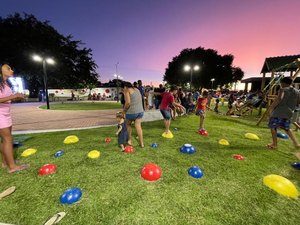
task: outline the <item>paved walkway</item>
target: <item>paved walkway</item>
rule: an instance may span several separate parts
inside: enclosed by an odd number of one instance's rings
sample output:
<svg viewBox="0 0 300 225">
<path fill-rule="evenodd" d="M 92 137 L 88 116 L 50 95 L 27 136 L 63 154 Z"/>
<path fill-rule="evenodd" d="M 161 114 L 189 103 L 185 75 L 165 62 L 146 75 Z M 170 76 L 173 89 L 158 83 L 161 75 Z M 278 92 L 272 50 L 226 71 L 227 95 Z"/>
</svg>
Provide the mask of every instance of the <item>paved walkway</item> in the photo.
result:
<svg viewBox="0 0 300 225">
<path fill-rule="evenodd" d="M 46 103 L 16 103 L 12 105 L 13 134 L 34 133 L 49 132 L 53 131 L 70 130 L 93 128 L 98 127 L 116 125 L 116 121 L 115 116 L 116 112 L 122 109 L 104 110 L 46 110 L 38 108 Z M 145 112 L 144 121 L 148 121 L 157 120 L 162 118 L 158 110 Z"/>
</svg>

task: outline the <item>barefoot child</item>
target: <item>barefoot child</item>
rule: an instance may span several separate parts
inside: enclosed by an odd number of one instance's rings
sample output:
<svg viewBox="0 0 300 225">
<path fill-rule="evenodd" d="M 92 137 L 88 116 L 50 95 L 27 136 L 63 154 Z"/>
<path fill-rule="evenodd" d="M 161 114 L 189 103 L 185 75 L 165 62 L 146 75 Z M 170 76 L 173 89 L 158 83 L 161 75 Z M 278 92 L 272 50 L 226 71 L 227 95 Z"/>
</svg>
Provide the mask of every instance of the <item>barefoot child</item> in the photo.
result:
<svg viewBox="0 0 300 225">
<path fill-rule="evenodd" d="M 169 91 L 170 92 L 158 93 L 155 94 L 161 94 L 162 98 L 161 105 L 160 103 L 159 109 L 160 107 L 160 111 L 164 119 L 165 131 L 162 135 L 164 137 L 168 138 L 172 138 L 173 136 L 170 130 L 171 118 L 171 111 L 170 106 L 176 107 L 180 107 L 183 111 L 184 107 L 180 104 L 175 102 L 174 97 L 174 96 L 177 92 L 178 89 L 177 86 L 171 86 L 171 87 Z"/>
<path fill-rule="evenodd" d="M 118 122 L 118 129 L 116 133 L 117 136 L 118 134 L 118 142 L 123 152 L 124 150 L 124 146 L 127 142 L 128 140 L 128 136 L 127 127 L 123 116 L 123 112 L 117 112 L 116 114 L 116 118 Z"/>
<path fill-rule="evenodd" d="M 24 99 L 24 95 L 20 93 L 13 94 L 8 84 L 8 78 L 13 76 L 13 71 L 8 64 L 3 64 L 5 65 L 0 66 L 0 135 L 1 141 L 0 150 L 2 158 L 2 167 L 7 168 L 9 173 L 12 173 L 27 169 L 29 166 L 24 164 L 22 165 L 18 165 L 15 163 L 13 151 L 13 147 L 12 124 L 12 120 L 10 110 L 11 100 Z"/>
<path fill-rule="evenodd" d="M 281 128 L 285 130 L 288 135 L 296 148 L 299 148 L 300 146 L 297 141 L 290 128 L 291 120 L 294 111 L 300 102 L 300 95 L 299 91 L 292 87 L 291 85 L 293 81 L 290 77 L 285 77 L 280 80 L 281 88 L 277 97 L 271 105 L 269 109 L 271 113 L 269 123 L 269 128 L 271 129 L 272 139 L 272 143 L 266 145 L 267 148 L 272 149 L 277 149 L 277 128 Z"/>
<path fill-rule="evenodd" d="M 200 116 L 199 132 L 200 131 L 205 130 L 204 127 L 204 121 L 206 113 L 206 111 L 208 100 L 208 92 L 207 90 L 203 90 L 202 94 L 203 95 L 199 97 L 197 101 L 197 108 L 196 115 Z"/>
</svg>

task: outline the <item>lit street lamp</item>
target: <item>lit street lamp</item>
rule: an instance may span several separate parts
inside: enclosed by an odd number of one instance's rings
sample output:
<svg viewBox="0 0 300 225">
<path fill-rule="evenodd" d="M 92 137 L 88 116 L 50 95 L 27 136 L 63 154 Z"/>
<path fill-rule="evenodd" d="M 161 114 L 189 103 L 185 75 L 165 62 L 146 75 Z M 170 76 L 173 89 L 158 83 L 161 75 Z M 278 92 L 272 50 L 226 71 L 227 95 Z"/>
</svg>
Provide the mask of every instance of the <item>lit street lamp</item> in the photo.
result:
<svg viewBox="0 0 300 225">
<path fill-rule="evenodd" d="M 34 61 L 41 62 L 42 62 L 43 66 L 44 82 L 44 86 L 46 98 L 47 105 L 47 109 L 50 109 L 49 102 L 48 90 L 47 81 L 47 71 L 46 64 L 50 64 L 51 65 L 55 64 L 55 61 L 51 58 L 44 58 L 38 55 L 35 55 L 32 57 Z"/>
<path fill-rule="evenodd" d="M 210 81 L 212 82 L 212 86 L 211 89 L 213 89 L 213 83 L 215 80 L 215 78 L 212 78 Z"/>
<path fill-rule="evenodd" d="M 201 68 L 197 65 L 195 65 L 191 67 L 190 65 L 185 65 L 184 67 L 184 71 L 190 71 L 190 92 L 192 92 L 192 81 L 193 71 L 197 71 Z"/>
</svg>

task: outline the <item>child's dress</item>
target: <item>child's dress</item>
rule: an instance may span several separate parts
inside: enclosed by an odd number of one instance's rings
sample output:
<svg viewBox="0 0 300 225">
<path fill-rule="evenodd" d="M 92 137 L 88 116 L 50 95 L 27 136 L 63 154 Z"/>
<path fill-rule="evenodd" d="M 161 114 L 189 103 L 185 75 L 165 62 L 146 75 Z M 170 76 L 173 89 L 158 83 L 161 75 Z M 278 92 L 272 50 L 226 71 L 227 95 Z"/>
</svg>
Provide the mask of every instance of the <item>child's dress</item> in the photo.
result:
<svg viewBox="0 0 300 225">
<path fill-rule="evenodd" d="M 119 145 L 124 144 L 122 145 L 127 144 L 128 140 L 128 136 L 127 127 L 125 122 L 122 123 L 118 124 L 118 128 L 119 130 L 120 126 L 122 126 L 122 130 L 121 131 L 118 135 L 118 143 Z"/>
<path fill-rule="evenodd" d="M 12 126 L 12 122 L 10 110 L 11 101 L 8 101 L 0 103 L 0 129 L 10 127 Z M 0 89 L 0 98 L 4 98 L 12 95 L 13 94 L 9 86 L 5 85 L 3 90 L 1 91 Z"/>
</svg>

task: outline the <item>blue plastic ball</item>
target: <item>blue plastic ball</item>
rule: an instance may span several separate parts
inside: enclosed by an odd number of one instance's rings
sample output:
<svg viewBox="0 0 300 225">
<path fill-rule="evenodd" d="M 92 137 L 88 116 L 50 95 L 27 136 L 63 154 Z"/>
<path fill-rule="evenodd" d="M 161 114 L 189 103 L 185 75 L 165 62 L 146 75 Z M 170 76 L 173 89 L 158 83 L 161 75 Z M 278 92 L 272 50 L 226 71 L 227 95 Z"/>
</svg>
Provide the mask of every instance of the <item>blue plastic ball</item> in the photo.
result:
<svg viewBox="0 0 300 225">
<path fill-rule="evenodd" d="M 187 154 L 192 154 L 196 152 L 196 149 L 190 144 L 185 144 L 180 148 L 180 152 Z"/>
<path fill-rule="evenodd" d="M 63 151 L 57 151 L 54 155 L 55 157 L 59 157 L 65 154 L 64 153 Z"/>
<path fill-rule="evenodd" d="M 300 170 L 300 162 L 296 162 L 291 165 L 291 166 L 295 168 L 296 169 Z"/>
<path fill-rule="evenodd" d="M 62 194 L 60 198 L 60 202 L 63 204 L 72 204 L 76 202 L 81 198 L 82 194 L 81 190 L 78 188 L 72 188 L 68 189 Z"/>
<path fill-rule="evenodd" d="M 204 175 L 200 168 L 196 166 L 194 166 L 188 169 L 188 174 L 194 178 L 198 178 L 198 179 L 202 177 Z"/>
<path fill-rule="evenodd" d="M 156 143 L 152 143 L 151 146 L 153 148 L 157 148 L 158 146 L 158 144 Z"/>
<path fill-rule="evenodd" d="M 288 139 L 288 135 L 280 132 L 278 132 L 277 135 L 277 137 L 284 139 Z"/>
</svg>

